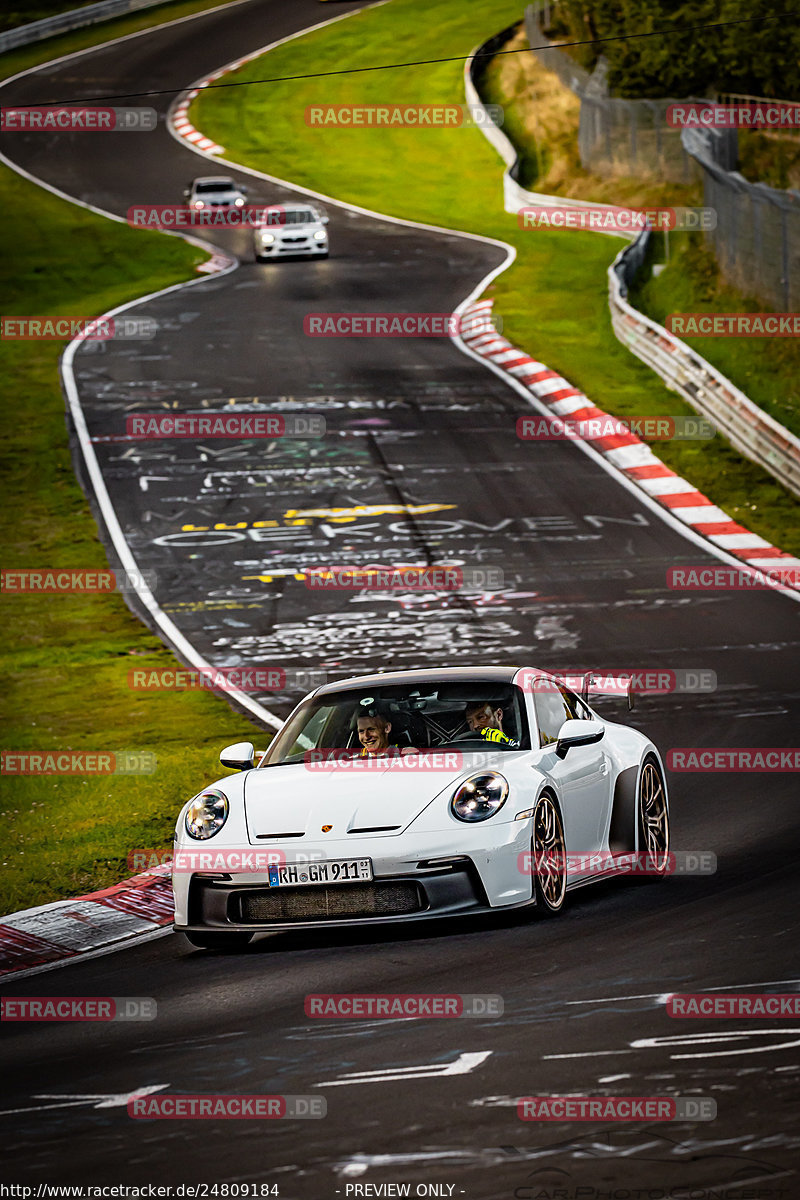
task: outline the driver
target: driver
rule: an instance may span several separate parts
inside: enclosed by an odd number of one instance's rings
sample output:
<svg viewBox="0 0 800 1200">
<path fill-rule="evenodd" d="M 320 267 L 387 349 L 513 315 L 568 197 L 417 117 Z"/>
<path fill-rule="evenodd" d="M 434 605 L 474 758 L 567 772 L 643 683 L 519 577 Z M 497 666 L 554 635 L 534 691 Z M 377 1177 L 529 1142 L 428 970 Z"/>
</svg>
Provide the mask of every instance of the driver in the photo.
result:
<svg viewBox="0 0 800 1200">
<path fill-rule="evenodd" d="M 357 718 L 357 734 L 362 747 L 360 757 L 385 755 L 394 756 L 405 754 L 415 754 L 419 751 L 414 747 L 405 747 L 401 750 L 398 746 L 389 743 L 389 734 L 392 728 L 391 723 L 385 715 L 376 709 L 370 714 L 360 713 Z"/>
<path fill-rule="evenodd" d="M 513 746 L 518 746 L 502 729 L 503 708 L 499 707 L 492 708 L 491 702 L 475 702 L 467 705 L 465 711 L 465 718 L 470 730 L 487 741 L 504 743 Z"/>
</svg>

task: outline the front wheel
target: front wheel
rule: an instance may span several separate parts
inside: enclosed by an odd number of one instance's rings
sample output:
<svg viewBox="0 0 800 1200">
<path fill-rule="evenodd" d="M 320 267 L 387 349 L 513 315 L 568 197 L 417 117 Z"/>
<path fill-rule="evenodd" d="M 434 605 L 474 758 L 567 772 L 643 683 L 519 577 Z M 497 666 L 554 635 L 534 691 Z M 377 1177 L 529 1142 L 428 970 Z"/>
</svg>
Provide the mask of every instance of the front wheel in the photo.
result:
<svg viewBox="0 0 800 1200">
<path fill-rule="evenodd" d="M 545 917 L 555 917 L 565 905 L 567 870 L 566 847 L 562 821 L 558 807 L 553 797 L 547 793 L 542 793 L 534 811 L 533 822 L 532 851 L 536 905 L 537 913 Z"/>
<path fill-rule="evenodd" d="M 664 878 L 669 864 L 670 830 L 666 791 L 659 767 L 653 758 L 649 758 L 644 761 L 640 775 L 637 805 L 640 867 L 647 877 Z"/>
<path fill-rule="evenodd" d="M 244 947 L 251 942 L 252 934 L 240 932 L 185 932 L 185 936 L 192 946 L 199 948 L 214 950 L 236 950 Z"/>
</svg>

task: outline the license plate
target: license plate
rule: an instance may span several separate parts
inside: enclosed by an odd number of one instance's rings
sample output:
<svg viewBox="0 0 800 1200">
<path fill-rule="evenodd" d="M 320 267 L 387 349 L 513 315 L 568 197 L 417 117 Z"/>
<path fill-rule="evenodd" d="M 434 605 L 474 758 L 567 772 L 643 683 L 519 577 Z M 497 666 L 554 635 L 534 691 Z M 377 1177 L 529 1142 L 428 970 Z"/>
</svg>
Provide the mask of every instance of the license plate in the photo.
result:
<svg viewBox="0 0 800 1200">
<path fill-rule="evenodd" d="M 273 865 L 269 867 L 269 887 L 302 886 L 321 884 L 369 881 L 373 879 L 372 864 L 370 859 L 347 859 L 349 860 L 327 861 L 305 864 L 289 864 L 282 866 Z"/>
</svg>

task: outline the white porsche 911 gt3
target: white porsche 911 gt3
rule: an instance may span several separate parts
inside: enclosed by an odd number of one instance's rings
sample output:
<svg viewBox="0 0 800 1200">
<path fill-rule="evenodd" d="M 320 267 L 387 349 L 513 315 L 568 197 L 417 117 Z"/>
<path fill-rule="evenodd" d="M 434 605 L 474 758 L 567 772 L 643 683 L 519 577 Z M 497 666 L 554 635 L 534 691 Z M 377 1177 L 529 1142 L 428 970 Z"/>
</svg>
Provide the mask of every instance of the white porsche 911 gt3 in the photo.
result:
<svg viewBox="0 0 800 1200">
<path fill-rule="evenodd" d="M 669 814 L 664 768 L 656 745 L 634 728 L 601 719 L 587 703 L 588 683 L 579 696 L 554 675 L 533 668 L 485 667 L 402 671 L 347 679 L 317 688 L 296 707 L 256 765 L 253 743 L 245 742 L 222 750 L 222 764 L 239 772 L 215 782 L 183 806 L 177 824 L 173 868 L 176 926 L 196 947 L 225 948 L 248 943 L 254 933 L 290 928 L 384 923 L 530 907 L 539 915 L 557 915 L 571 889 L 633 869 L 658 878 L 668 872 Z"/>
</svg>

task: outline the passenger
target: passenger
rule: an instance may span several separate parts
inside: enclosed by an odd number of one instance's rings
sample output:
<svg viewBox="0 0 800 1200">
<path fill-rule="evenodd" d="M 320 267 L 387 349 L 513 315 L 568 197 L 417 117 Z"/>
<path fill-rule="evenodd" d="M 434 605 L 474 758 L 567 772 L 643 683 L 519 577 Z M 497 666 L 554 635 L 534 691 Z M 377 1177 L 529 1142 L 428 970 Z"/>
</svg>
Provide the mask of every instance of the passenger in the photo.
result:
<svg viewBox="0 0 800 1200">
<path fill-rule="evenodd" d="M 392 728 L 392 724 L 384 713 L 374 709 L 370 714 L 360 713 L 357 718 L 357 731 L 359 740 L 362 746 L 361 757 L 383 755 L 394 756 L 419 753 L 416 747 L 406 747 L 402 749 L 396 745 L 389 742 L 389 734 Z"/>
</svg>

